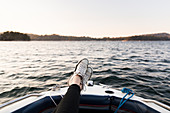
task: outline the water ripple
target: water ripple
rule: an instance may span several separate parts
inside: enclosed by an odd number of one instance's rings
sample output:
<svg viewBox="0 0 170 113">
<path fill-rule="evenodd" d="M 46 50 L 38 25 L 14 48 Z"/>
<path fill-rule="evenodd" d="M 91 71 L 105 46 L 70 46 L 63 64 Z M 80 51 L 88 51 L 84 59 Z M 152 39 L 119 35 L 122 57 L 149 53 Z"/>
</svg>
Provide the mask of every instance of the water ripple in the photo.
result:
<svg viewBox="0 0 170 113">
<path fill-rule="evenodd" d="M 1 100 L 0 103 L 3 103 L 8 100 L 25 95 L 25 94 L 37 92 L 47 91 L 49 87 L 50 87 L 56 84 L 67 85 L 67 80 L 73 73 L 75 67 L 78 61 L 83 58 L 88 58 L 90 62 L 90 66 L 92 66 L 94 71 L 92 78 L 96 84 L 101 83 L 109 85 L 113 88 L 119 89 L 125 87 L 129 88 L 135 91 L 135 95 L 137 95 L 146 98 L 157 100 L 166 104 L 170 105 L 170 65 L 170 50 L 169 52 L 170 45 L 170 41 L 152 42 L 135 42 L 131 41 L 127 42 L 121 42 L 101 41 L 97 42 L 93 41 L 92 42 L 84 41 L 75 41 L 45 42 L 36 42 L 33 41 L 29 42 L 0 42 L 0 54 L 0 62 L 0 96 Z"/>
</svg>

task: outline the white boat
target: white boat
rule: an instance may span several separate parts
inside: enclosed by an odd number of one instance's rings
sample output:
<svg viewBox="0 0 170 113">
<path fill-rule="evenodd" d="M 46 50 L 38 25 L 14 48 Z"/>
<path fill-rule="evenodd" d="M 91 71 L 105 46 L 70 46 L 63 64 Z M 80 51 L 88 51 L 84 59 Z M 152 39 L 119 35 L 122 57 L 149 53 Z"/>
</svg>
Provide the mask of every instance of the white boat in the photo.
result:
<svg viewBox="0 0 170 113">
<path fill-rule="evenodd" d="M 68 88 L 68 87 L 61 88 L 57 87 L 59 88 L 54 88 L 50 91 L 44 92 L 37 94 L 30 94 L 0 105 L 0 113 L 48 113 L 52 113 L 56 106 L 55 104 L 58 104 L 62 98 L 62 97 L 66 92 Z M 81 92 L 79 113 L 83 113 L 87 112 L 108 113 L 114 113 L 114 112 L 117 108 L 118 107 L 121 100 L 123 98 L 125 94 L 118 90 L 113 89 L 106 85 L 101 85 L 103 84 L 97 85 L 89 84 L 86 88 L 86 90 Z M 169 106 L 154 100 L 145 99 L 134 95 L 133 97 L 128 100 L 122 105 L 118 111 L 118 113 L 121 112 L 128 113 L 126 112 L 135 113 L 170 113 L 170 108 Z M 129 94 L 125 99 L 129 98 Z"/>
</svg>

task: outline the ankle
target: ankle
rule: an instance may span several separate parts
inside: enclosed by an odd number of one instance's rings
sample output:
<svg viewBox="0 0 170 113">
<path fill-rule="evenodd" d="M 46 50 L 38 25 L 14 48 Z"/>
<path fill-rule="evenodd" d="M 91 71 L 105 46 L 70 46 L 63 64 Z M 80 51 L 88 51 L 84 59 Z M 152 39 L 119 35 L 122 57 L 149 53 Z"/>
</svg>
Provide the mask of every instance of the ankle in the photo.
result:
<svg viewBox="0 0 170 113">
<path fill-rule="evenodd" d="M 81 76 L 77 75 L 75 75 L 70 82 L 69 85 L 76 84 L 81 87 L 80 88 L 81 90 L 82 86 L 81 81 L 82 81 Z"/>
</svg>

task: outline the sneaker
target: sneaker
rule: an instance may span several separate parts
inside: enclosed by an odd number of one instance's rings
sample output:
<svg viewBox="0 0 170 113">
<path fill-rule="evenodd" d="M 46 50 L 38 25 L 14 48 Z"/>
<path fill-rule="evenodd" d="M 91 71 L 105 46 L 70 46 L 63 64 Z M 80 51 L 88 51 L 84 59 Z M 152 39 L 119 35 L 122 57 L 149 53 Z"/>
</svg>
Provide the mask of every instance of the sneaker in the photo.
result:
<svg viewBox="0 0 170 113">
<path fill-rule="evenodd" d="M 69 83 L 73 78 L 74 76 L 79 75 L 81 78 L 82 80 L 82 76 L 84 76 L 87 70 L 88 64 L 89 63 L 88 59 L 84 58 L 85 59 L 80 60 L 76 66 L 75 70 L 73 74 L 69 79 L 68 82 L 69 87 L 70 85 L 70 83 Z"/>
<path fill-rule="evenodd" d="M 82 89 L 85 89 L 85 86 L 90 78 L 91 78 L 93 71 L 94 70 L 90 67 L 88 67 L 86 72 L 84 76 L 82 76 Z"/>
<path fill-rule="evenodd" d="M 80 86 L 81 84 L 81 90 L 85 90 L 85 87 L 89 79 L 91 78 L 93 71 L 91 67 L 88 67 L 86 72 L 85 75 L 78 75 L 79 76 L 80 76 L 82 80 L 81 81 Z M 77 74 L 74 73 L 70 78 L 68 81 L 68 86 L 70 86 L 70 83 L 74 76 L 77 76 Z"/>
<path fill-rule="evenodd" d="M 78 64 L 76 65 L 75 72 L 74 73 L 81 76 L 85 75 L 85 73 L 86 73 L 89 62 L 88 59 L 84 58 L 85 59 L 80 60 Z"/>
</svg>

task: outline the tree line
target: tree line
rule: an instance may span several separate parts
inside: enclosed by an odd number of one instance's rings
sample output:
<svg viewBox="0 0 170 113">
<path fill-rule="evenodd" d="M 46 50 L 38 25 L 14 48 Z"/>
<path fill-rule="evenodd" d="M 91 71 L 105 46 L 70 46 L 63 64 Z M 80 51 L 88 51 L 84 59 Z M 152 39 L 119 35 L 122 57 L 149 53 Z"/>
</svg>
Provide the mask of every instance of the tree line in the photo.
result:
<svg viewBox="0 0 170 113">
<path fill-rule="evenodd" d="M 113 38 L 107 37 L 99 38 L 95 38 L 83 36 L 78 37 L 76 36 L 63 36 L 54 34 L 52 35 L 42 35 L 26 34 L 18 32 L 9 31 L 2 33 L 0 36 L 0 41 L 31 41 L 29 40 L 36 41 L 169 41 L 170 39 L 170 34 L 166 33 L 165 35 L 165 33 L 161 33 L 149 35 L 140 35 L 125 37 L 117 37 Z"/>
<path fill-rule="evenodd" d="M 23 33 L 10 31 L 7 31 L 3 33 L 0 35 L 0 41 L 30 41 L 31 40 L 29 36 L 28 35 Z"/>
</svg>

